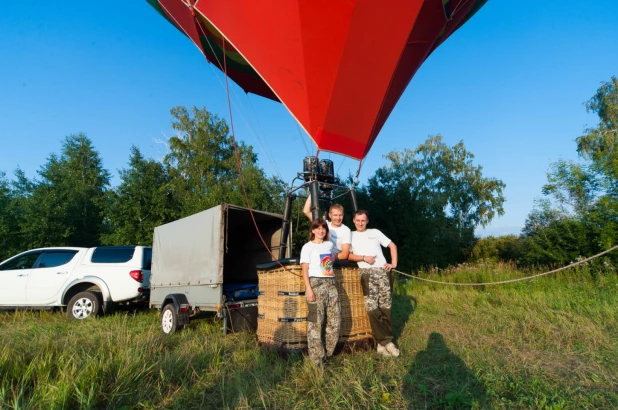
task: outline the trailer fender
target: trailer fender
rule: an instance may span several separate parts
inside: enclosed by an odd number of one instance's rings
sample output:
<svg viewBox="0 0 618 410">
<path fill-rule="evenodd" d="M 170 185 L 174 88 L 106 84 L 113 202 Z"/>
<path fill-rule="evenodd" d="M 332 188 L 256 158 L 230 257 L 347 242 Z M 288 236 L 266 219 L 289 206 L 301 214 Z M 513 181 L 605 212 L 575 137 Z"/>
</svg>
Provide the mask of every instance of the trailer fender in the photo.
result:
<svg viewBox="0 0 618 410">
<path fill-rule="evenodd" d="M 188 300 L 185 294 L 168 294 L 165 298 L 161 306 L 162 311 L 167 304 L 173 304 L 178 318 L 178 325 L 183 326 L 189 323 L 190 319 L 189 315 L 190 305 Z"/>
</svg>

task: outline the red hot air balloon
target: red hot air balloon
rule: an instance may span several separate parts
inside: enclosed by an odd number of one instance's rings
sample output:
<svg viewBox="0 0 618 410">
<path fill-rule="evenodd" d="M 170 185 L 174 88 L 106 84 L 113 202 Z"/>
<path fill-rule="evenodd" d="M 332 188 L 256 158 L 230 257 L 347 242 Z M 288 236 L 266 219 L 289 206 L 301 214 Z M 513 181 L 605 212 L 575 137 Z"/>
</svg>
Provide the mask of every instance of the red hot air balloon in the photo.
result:
<svg viewBox="0 0 618 410">
<path fill-rule="evenodd" d="M 151 5 L 194 42 L 207 58 L 246 91 L 282 102 L 315 142 L 319 149 L 345 155 L 359 160 L 365 157 L 389 115 L 415 73 L 430 54 L 484 5 L 486 0 L 175 0 L 147 0 Z"/>
</svg>

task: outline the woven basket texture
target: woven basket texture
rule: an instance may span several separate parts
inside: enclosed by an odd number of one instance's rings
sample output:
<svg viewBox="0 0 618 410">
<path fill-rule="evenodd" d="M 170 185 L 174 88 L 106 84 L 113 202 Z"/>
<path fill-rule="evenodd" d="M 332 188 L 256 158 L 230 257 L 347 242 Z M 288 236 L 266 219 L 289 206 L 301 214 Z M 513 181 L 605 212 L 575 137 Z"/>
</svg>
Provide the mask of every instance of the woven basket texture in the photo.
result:
<svg viewBox="0 0 618 410">
<path fill-rule="evenodd" d="M 300 265 L 293 265 L 284 267 L 279 267 L 268 270 L 258 270 L 259 287 L 257 336 L 260 343 L 276 348 L 295 349 L 306 349 L 307 325 L 306 319 L 308 310 L 304 293 L 305 288 Z M 356 341 L 371 338 L 371 329 L 364 305 L 364 298 L 360 281 L 358 268 L 352 267 L 335 268 L 335 280 L 339 295 L 341 310 L 341 325 L 339 341 L 343 342 Z"/>
</svg>

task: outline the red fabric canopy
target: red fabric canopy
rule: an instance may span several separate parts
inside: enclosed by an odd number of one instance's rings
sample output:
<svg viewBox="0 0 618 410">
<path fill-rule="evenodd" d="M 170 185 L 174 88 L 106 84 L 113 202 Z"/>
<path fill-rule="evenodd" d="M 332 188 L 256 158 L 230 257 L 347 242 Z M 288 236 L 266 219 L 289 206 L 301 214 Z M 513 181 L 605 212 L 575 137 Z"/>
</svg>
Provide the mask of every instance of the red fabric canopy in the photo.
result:
<svg viewBox="0 0 618 410">
<path fill-rule="evenodd" d="M 209 60 L 222 69 L 224 52 L 228 75 L 246 91 L 281 101 L 311 137 L 319 149 L 361 159 L 366 155 L 389 115 L 416 71 L 433 50 L 477 11 L 487 0 L 348 0 L 198 0 L 147 0 L 198 45 Z"/>
</svg>

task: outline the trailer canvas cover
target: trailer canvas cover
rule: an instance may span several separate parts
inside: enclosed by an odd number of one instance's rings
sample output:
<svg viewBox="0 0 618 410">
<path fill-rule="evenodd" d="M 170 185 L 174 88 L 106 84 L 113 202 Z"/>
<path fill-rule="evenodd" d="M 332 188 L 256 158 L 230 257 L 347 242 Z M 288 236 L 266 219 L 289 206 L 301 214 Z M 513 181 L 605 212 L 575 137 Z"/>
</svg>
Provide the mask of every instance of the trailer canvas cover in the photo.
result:
<svg viewBox="0 0 618 410">
<path fill-rule="evenodd" d="M 223 204 L 190 216 L 155 228 L 153 243 L 153 270 L 157 274 L 152 285 L 223 283 L 223 268 L 225 239 L 224 212 L 229 205 Z"/>
<path fill-rule="evenodd" d="M 280 259 L 289 249 L 289 241 L 287 247 L 281 247 L 282 215 L 255 210 L 250 213 L 248 209 L 225 203 L 204 211 L 158 227 L 154 229 L 151 287 L 151 302 L 156 305 L 159 297 L 165 297 L 165 288 L 171 293 L 188 293 L 190 288 L 227 284 L 258 283 L 256 265 L 271 261 L 273 257 L 272 250 Z M 209 304 L 219 305 L 219 301 L 209 300 Z M 253 217 L 261 234 L 256 231 Z M 262 240 L 266 241 L 270 249 L 266 248 Z"/>
</svg>

